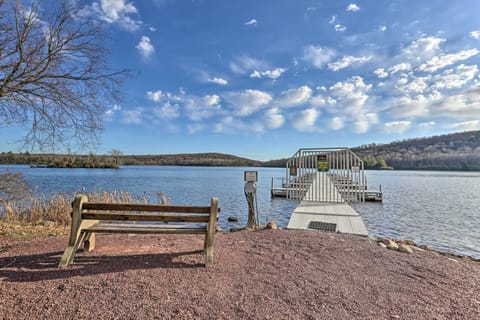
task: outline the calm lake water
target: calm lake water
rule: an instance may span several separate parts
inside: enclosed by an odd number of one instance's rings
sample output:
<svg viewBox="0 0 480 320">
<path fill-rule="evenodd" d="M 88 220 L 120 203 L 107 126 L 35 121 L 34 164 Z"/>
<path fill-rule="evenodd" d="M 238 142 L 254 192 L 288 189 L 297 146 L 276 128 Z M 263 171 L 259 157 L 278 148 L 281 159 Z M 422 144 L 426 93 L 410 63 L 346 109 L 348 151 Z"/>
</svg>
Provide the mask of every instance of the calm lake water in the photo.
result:
<svg viewBox="0 0 480 320">
<path fill-rule="evenodd" d="M 164 192 L 171 204 L 208 205 L 210 197 L 215 196 L 220 199 L 221 213 L 218 224 L 225 230 L 245 225 L 247 220 L 247 204 L 243 191 L 244 184 L 243 175 L 244 170 L 257 170 L 259 175 L 257 186 L 257 200 L 260 223 L 273 219 L 284 228 L 298 202 L 270 196 L 271 177 L 279 178 L 285 176 L 285 169 L 279 168 L 188 167 L 162 166 L 127 166 L 118 170 L 106 169 L 33 169 L 26 166 L 14 166 L 0 165 L 0 171 L 22 172 L 29 185 L 38 192 L 47 194 L 59 192 L 73 193 L 85 190 L 89 192 L 97 190 L 126 191 L 135 196 L 147 196 L 153 204 L 157 202 L 157 193 Z M 421 244 L 429 245 L 436 249 L 480 258 L 480 211 L 478 207 L 480 203 L 480 173 L 460 172 L 390 171 L 367 171 L 368 186 L 376 188 L 381 185 L 384 192 L 384 203 L 374 203 L 354 204 L 355 209 L 362 215 L 371 236 L 385 236 L 403 239 L 412 239 Z M 238 217 L 239 223 L 230 223 L 226 220 L 231 216 Z"/>
</svg>

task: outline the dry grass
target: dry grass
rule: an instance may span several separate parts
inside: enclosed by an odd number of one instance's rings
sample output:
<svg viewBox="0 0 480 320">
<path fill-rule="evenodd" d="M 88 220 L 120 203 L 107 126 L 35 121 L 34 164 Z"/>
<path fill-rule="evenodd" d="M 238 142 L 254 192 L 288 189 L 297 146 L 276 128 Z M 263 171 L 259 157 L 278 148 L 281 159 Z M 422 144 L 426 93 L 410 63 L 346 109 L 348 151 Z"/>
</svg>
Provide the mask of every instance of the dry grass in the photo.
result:
<svg viewBox="0 0 480 320">
<path fill-rule="evenodd" d="M 71 194 L 62 194 L 58 193 L 46 198 L 45 194 L 38 198 L 31 196 L 18 201 L 14 201 L 0 202 L 0 235 L 4 235 L 10 237 L 26 237 L 28 238 L 40 236 L 55 236 L 68 233 L 71 220 L 72 202 L 75 196 Z M 110 192 L 104 191 L 96 191 L 91 193 L 86 193 L 90 202 L 127 203 L 149 203 L 149 199 L 146 195 L 138 197 L 131 196 L 128 192 L 114 191 Z M 164 203 L 165 197 L 162 193 L 158 193 L 158 203 Z"/>
</svg>

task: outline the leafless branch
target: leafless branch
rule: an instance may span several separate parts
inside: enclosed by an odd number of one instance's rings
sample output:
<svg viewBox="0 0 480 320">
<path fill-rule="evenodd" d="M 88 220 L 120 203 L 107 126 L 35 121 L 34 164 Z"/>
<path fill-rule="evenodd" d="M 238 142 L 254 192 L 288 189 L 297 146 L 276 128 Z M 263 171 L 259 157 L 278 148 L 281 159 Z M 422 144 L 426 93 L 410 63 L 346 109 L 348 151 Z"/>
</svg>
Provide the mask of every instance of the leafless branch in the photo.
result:
<svg viewBox="0 0 480 320">
<path fill-rule="evenodd" d="M 124 76 L 128 74 L 128 70 L 111 71 L 105 61 L 108 53 L 104 45 L 105 33 L 100 23 L 92 18 L 79 18 L 80 7 L 75 6 L 73 1 L 62 0 L 54 7 L 44 7 L 45 3 L 34 3 L 27 8 L 18 1 L 8 0 L 0 0 L 0 125 L 23 125 L 28 131 L 23 139 L 26 146 L 43 150 L 53 149 L 56 144 L 70 142 L 72 138 L 77 143 L 89 145 L 96 143 L 99 133 L 103 127 L 103 117 L 106 106 L 119 100 L 119 87 Z"/>
</svg>

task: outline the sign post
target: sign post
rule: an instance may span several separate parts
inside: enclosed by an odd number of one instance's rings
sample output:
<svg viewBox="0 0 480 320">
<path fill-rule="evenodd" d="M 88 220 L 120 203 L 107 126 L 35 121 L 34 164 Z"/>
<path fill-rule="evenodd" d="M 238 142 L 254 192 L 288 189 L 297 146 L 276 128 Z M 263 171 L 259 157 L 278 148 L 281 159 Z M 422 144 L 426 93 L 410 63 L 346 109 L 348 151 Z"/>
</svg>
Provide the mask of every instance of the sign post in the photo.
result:
<svg viewBox="0 0 480 320">
<path fill-rule="evenodd" d="M 254 199 L 256 195 L 256 183 L 254 183 L 258 181 L 258 171 L 244 171 L 244 179 L 245 183 L 244 190 L 248 205 L 248 217 L 247 228 L 253 229 L 257 223 L 255 217 L 255 204 Z"/>
</svg>

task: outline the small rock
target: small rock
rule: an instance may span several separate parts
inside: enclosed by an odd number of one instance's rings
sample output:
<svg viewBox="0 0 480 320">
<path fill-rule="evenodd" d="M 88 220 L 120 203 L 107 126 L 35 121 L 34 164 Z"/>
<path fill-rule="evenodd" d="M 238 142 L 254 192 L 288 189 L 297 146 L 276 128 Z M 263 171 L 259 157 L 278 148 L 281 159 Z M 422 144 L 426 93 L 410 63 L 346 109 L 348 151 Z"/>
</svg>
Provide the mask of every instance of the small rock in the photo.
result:
<svg viewBox="0 0 480 320">
<path fill-rule="evenodd" d="M 222 232 L 222 228 L 220 226 L 216 226 L 215 231 L 217 233 L 221 233 Z"/>
<path fill-rule="evenodd" d="M 448 260 L 458 263 L 459 261 L 455 259 L 448 257 L 447 258 Z"/>
<path fill-rule="evenodd" d="M 382 247 L 383 248 L 387 248 L 387 245 L 382 242 L 378 242 L 378 245 Z"/>
<path fill-rule="evenodd" d="M 412 240 L 398 240 L 397 243 L 400 244 L 404 244 L 406 245 L 415 247 L 416 245 L 416 243 Z"/>
<path fill-rule="evenodd" d="M 416 251 L 422 252 L 426 251 L 425 250 L 419 247 L 413 246 L 411 248 Z"/>
<path fill-rule="evenodd" d="M 276 222 L 272 221 L 271 221 L 267 223 L 265 227 L 265 229 L 278 229 L 278 226 Z"/>
<path fill-rule="evenodd" d="M 406 253 L 412 253 L 413 251 L 409 245 L 404 244 L 400 244 L 398 247 L 398 251 Z"/>
<path fill-rule="evenodd" d="M 233 227 L 235 228 L 230 228 L 229 231 L 231 232 L 235 232 L 245 230 L 245 227 Z"/>
<path fill-rule="evenodd" d="M 433 248 L 427 245 L 419 245 L 418 247 L 424 250 L 431 251 L 433 251 Z"/>
<path fill-rule="evenodd" d="M 231 216 L 227 218 L 228 222 L 238 222 L 238 218 L 234 216 Z"/>
<path fill-rule="evenodd" d="M 398 250 L 399 248 L 398 244 L 393 241 L 390 241 L 392 242 L 388 244 L 387 247 L 388 249 L 393 250 Z"/>
</svg>

